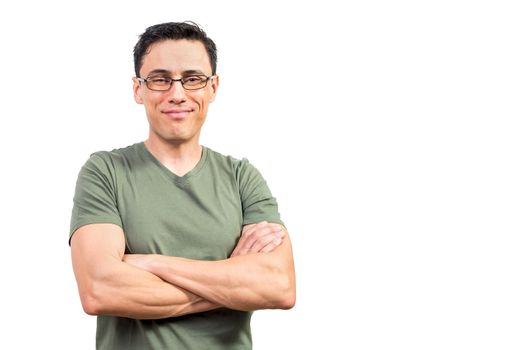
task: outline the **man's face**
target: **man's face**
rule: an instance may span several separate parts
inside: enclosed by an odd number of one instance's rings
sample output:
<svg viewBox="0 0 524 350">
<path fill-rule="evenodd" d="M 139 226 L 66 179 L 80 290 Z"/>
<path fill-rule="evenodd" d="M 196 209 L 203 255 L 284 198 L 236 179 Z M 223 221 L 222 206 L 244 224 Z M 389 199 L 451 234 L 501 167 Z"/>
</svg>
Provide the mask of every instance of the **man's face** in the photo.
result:
<svg viewBox="0 0 524 350">
<path fill-rule="evenodd" d="M 145 82 L 141 83 L 134 77 L 134 96 L 137 103 L 144 104 L 150 127 L 150 138 L 155 138 L 165 142 L 180 144 L 198 140 L 201 128 L 205 120 L 209 104 L 214 100 L 218 86 L 218 77 L 214 77 L 203 89 L 190 91 L 183 88 L 180 82 L 174 82 L 170 89 L 166 91 L 152 91 L 147 87 Z M 178 40 L 165 40 L 151 45 L 149 52 L 144 56 L 140 74 L 140 78 L 169 78 L 178 79 L 192 75 L 201 75 L 210 76 L 213 71 L 204 45 L 200 41 Z"/>
</svg>

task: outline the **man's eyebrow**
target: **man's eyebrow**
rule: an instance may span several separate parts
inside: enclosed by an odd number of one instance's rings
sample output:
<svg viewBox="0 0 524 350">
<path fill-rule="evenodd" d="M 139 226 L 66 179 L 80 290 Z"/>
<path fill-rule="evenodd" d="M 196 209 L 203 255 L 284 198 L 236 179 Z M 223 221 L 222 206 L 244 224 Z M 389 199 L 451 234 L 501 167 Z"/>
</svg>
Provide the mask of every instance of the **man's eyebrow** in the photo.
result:
<svg viewBox="0 0 524 350">
<path fill-rule="evenodd" d="M 205 75 L 203 76 L 207 75 L 203 72 L 199 70 L 187 70 L 183 72 L 183 75 Z"/>
<path fill-rule="evenodd" d="M 171 72 L 165 69 L 156 69 L 149 72 L 147 76 L 149 76 L 157 74 L 169 75 L 170 73 Z"/>
<path fill-rule="evenodd" d="M 150 72 L 149 73 L 147 76 L 156 75 L 171 75 L 171 73 L 169 70 L 165 69 L 155 69 Z M 191 70 L 186 70 L 182 72 L 183 77 L 184 76 L 193 75 L 206 75 L 203 71 L 194 69 L 189 69 Z"/>
</svg>

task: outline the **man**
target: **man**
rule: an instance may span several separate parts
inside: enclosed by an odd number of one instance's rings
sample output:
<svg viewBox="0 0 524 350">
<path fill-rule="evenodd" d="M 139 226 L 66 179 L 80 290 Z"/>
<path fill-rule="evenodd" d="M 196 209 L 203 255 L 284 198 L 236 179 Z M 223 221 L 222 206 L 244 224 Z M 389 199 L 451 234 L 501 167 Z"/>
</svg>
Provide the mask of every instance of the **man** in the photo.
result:
<svg viewBox="0 0 524 350">
<path fill-rule="evenodd" d="M 290 239 L 280 219 L 276 202 L 259 172 L 247 161 L 224 156 L 198 144 L 200 133 L 209 105 L 215 98 L 220 80 L 216 73 L 216 46 L 201 28 L 189 22 L 179 23 L 166 23 L 149 27 L 140 38 L 134 50 L 136 76 L 133 80 L 134 97 L 137 103 L 144 105 L 150 128 L 148 140 L 125 148 L 93 154 L 80 171 L 76 187 L 70 234 L 73 266 L 83 307 L 86 313 L 97 316 L 97 349 L 251 349 L 250 319 L 252 310 L 273 308 L 288 309 L 295 304 L 295 275 Z"/>
</svg>

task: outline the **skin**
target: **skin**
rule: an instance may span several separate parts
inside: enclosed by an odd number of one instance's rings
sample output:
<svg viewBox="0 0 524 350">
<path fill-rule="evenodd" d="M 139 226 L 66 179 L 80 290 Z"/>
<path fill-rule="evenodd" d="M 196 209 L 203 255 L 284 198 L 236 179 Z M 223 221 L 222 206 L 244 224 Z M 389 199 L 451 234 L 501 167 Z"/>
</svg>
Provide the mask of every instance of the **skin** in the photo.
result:
<svg viewBox="0 0 524 350">
<path fill-rule="evenodd" d="M 214 101 L 219 84 L 219 79 L 217 75 L 202 89 L 191 91 L 185 90 L 179 82 L 175 83 L 170 90 L 164 92 L 152 91 L 133 77 L 133 86 L 135 102 L 144 105 L 150 127 L 149 136 L 145 143 L 149 151 L 162 163 L 177 175 L 182 176 L 190 170 L 198 163 L 201 153 L 201 147 L 199 143 L 200 132 L 206 118 L 209 104 Z M 168 40 L 152 44 L 149 52 L 144 58 L 140 73 L 141 77 L 145 78 L 155 75 L 155 71 L 162 70 L 169 72 L 168 76 L 176 79 L 185 75 L 190 71 L 195 71 L 207 76 L 211 76 L 212 70 L 204 45 L 200 41 L 177 40 Z"/>
<path fill-rule="evenodd" d="M 135 254 L 124 256 L 124 261 L 134 266 L 152 273 L 166 281 L 198 295 L 214 304 L 233 309 L 247 311 L 262 309 L 288 309 L 294 306 L 295 300 L 295 279 L 290 240 L 286 237 L 286 230 L 280 225 L 274 225 L 264 222 L 244 229 L 244 234 L 251 230 L 253 234 L 257 233 L 264 237 L 268 236 L 275 237 L 272 233 L 275 228 L 280 230 L 278 236 L 284 237 L 279 246 L 274 242 L 268 253 L 264 253 L 260 250 L 254 250 L 220 261 L 201 261 L 154 254 L 141 255 Z M 253 243 L 263 245 L 259 239 L 253 239 Z"/>
<path fill-rule="evenodd" d="M 76 231 L 71 240 L 73 266 L 83 307 L 86 313 L 93 315 L 110 315 L 141 319 L 154 319 L 173 317 L 225 307 L 240 310 L 253 310 L 269 308 L 292 308 L 295 302 L 295 276 L 291 242 L 285 228 L 278 224 L 262 222 L 244 226 L 239 240 L 229 259 L 217 261 L 201 261 L 154 254 L 138 255 L 125 255 L 125 234 L 119 226 L 110 224 L 95 224 L 83 226 Z M 150 127 L 146 147 L 158 160 L 175 174 L 182 176 L 195 167 L 200 159 L 202 149 L 199 143 L 200 131 L 205 121 L 209 105 L 215 99 L 220 79 L 214 77 L 203 90 L 185 91 L 178 81 L 166 92 L 151 91 L 134 77 L 133 87 L 135 102 L 144 105 Z M 179 40 L 168 40 L 153 44 L 144 59 L 139 73 L 144 79 L 160 70 L 176 80 L 191 71 L 200 72 L 207 76 L 211 76 L 211 66 L 203 44 L 197 41 Z"/>
</svg>

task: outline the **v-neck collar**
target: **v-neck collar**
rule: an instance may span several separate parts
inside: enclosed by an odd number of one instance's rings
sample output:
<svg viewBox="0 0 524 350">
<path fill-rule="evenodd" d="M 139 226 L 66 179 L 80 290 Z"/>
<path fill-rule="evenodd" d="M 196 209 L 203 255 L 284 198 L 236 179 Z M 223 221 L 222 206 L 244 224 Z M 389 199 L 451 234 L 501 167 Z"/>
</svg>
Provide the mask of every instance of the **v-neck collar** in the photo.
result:
<svg viewBox="0 0 524 350">
<path fill-rule="evenodd" d="M 166 176 L 178 186 L 182 187 L 188 184 L 192 178 L 196 176 L 203 168 L 207 160 L 208 153 L 208 149 L 204 146 L 202 146 L 202 152 L 201 157 L 195 167 L 188 172 L 182 176 L 178 176 L 161 163 L 147 148 L 144 142 L 140 142 L 138 145 L 140 152 L 153 162 L 160 170 Z"/>
</svg>

